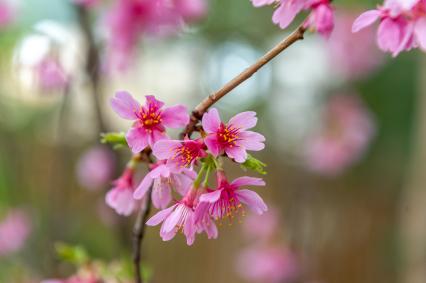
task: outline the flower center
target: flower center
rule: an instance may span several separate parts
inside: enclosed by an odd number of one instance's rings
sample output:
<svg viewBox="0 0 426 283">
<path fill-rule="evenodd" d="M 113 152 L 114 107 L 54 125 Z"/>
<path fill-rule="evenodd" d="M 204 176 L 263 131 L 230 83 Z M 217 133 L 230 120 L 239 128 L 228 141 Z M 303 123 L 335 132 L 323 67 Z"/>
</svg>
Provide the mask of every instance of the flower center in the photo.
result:
<svg viewBox="0 0 426 283">
<path fill-rule="evenodd" d="M 147 111 L 144 109 L 141 110 L 139 117 L 141 124 L 146 128 L 150 129 L 155 127 L 160 124 L 161 124 L 162 121 L 161 116 L 161 111 L 158 110 L 153 108 L 151 108 Z"/>
<path fill-rule="evenodd" d="M 231 146 L 231 147 L 235 145 L 239 137 L 239 129 L 235 128 L 231 126 L 227 126 L 222 123 L 219 128 L 217 134 L 218 140 L 222 145 Z"/>
<path fill-rule="evenodd" d="M 245 211 L 242 205 L 236 196 L 232 191 L 228 190 L 224 190 L 220 199 L 210 207 L 210 214 L 214 217 L 216 221 L 220 219 L 227 218 L 229 219 L 231 224 L 235 216 L 240 214 L 243 218 L 245 215 Z"/>
<path fill-rule="evenodd" d="M 174 156 L 171 158 L 176 161 L 177 161 L 180 166 L 185 167 L 189 167 L 194 160 L 200 155 L 200 150 L 199 146 L 194 143 L 185 143 L 178 147 L 175 151 Z"/>
</svg>

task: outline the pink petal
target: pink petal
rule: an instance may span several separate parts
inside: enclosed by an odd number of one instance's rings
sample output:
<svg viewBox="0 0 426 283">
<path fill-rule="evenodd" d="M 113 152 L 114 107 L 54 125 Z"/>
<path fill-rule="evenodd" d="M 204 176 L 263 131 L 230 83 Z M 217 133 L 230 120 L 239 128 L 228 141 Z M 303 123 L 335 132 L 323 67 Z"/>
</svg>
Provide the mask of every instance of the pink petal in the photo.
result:
<svg viewBox="0 0 426 283">
<path fill-rule="evenodd" d="M 186 106 L 181 105 L 177 105 L 172 107 L 167 108 L 162 112 L 161 116 L 162 122 L 166 127 L 173 128 L 177 128 L 186 126 L 189 122 L 189 117 Z"/>
<path fill-rule="evenodd" d="M 110 100 L 110 102 L 111 106 L 116 113 L 124 119 L 135 120 L 138 118 L 136 114 L 139 110 L 140 109 L 140 105 L 129 93 L 124 91 L 121 91 L 116 93 L 115 97 Z"/>
<path fill-rule="evenodd" d="M 196 208 L 195 207 L 194 218 L 194 223 L 199 224 L 200 221 L 204 221 L 203 220 L 205 216 L 208 212 L 209 207 L 209 203 L 205 202 L 199 202 Z"/>
<path fill-rule="evenodd" d="M 165 160 L 170 158 L 174 155 L 174 151 L 179 145 L 180 147 L 181 142 L 176 140 L 161 140 L 157 142 L 156 142 L 153 147 L 153 153 L 156 158 L 160 160 Z"/>
<path fill-rule="evenodd" d="M 393 52 L 397 51 L 401 41 L 401 28 L 398 23 L 392 20 L 388 19 L 384 19 L 379 26 L 377 39 L 379 48 L 384 51 L 393 53 Z"/>
<path fill-rule="evenodd" d="M 153 216 L 146 222 L 146 225 L 151 226 L 155 226 L 161 223 L 162 222 L 170 215 L 177 205 L 177 204 L 174 205 L 166 209 L 162 210 L 158 212 Z"/>
<path fill-rule="evenodd" d="M 423 51 L 426 51 L 426 18 L 422 18 L 416 22 L 415 31 L 415 33 L 416 39 L 420 47 Z"/>
<path fill-rule="evenodd" d="M 170 184 L 164 183 L 158 181 L 156 185 L 154 182 L 154 185 L 152 193 L 152 199 L 153 205 L 157 208 L 162 209 L 166 208 L 169 203 L 171 202 L 172 198 Z"/>
<path fill-rule="evenodd" d="M 246 150 L 242 147 L 238 146 L 232 146 L 234 147 L 229 147 L 225 149 L 225 151 L 228 156 L 228 157 L 233 158 L 236 162 L 241 163 L 245 162 L 245 161 L 247 158 L 247 154 Z"/>
<path fill-rule="evenodd" d="M 148 146 L 148 136 L 146 133 L 144 128 L 136 127 L 130 128 L 126 135 L 126 140 L 133 153 L 138 153 L 140 152 Z"/>
<path fill-rule="evenodd" d="M 204 202 L 213 203 L 219 200 L 220 196 L 221 196 L 222 190 L 221 191 L 220 189 L 213 192 L 207 193 L 201 195 L 199 200 L 201 201 L 199 202 Z"/>
<path fill-rule="evenodd" d="M 182 196 L 184 196 L 188 191 L 193 183 L 193 181 L 194 179 L 184 174 L 173 174 L 172 177 L 172 182 L 174 190 Z"/>
<path fill-rule="evenodd" d="M 145 177 L 136 189 L 133 194 L 133 198 L 136 199 L 142 199 L 148 191 L 153 181 L 152 177 L 148 174 Z"/>
<path fill-rule="evenodd" d="M 150 134 L 146 135 L 148 136 L 148 143 L 151 147 L 158 141 L 163 140 L 168 138 L 164 131 L 154 129 L 154 130 L 151 131 Z"/>
<path fill-rule="evenodd" d="M 168 241 L 174 238 L 177 232 L 177 230 L 173 230 L 169 232 L 165 232 L 162 228 L 160 231 L 160 235 L 163 241 Z"/>
<path fill-rule="evenodd" d="M 163 229 L 165 233 L 168 233 L 174 230 L 175 228 L 182 216 L 184 208 L 184 205 L 180 204 L 178 204 L 175 210 L 168 216 L 164 222 L 162 229 Z"/>
<path fill-rule="evenodd" d="M 251 0 L 252 3 L 254 7 L 259 7 L 267 5 L 270 5 L 276 2 L 276 0 Z"/>
<path fill-rule="evenodd" d="M 208 217 L 204 226 L 204 229 L 207 235 L 208 239 L 217 239 L 218 235 L 218 230 L 216 224 L 212 221 L 210 217 L 209 218 Z"/>
<path fill-rule="evenodd" d="M 291 2 L 289 0 L 285 3 L 280 5 L 275 11 L 272 18 L 273 23 L 278 24 L 281 29 L 285 29 L 294 19 L 297 14 L 302 10 L 303 6 L 303 4 L 295 4 L 297 5 L 287 4 Z M 297 1 L 298 3 L 302 1 Z"/>
<path fill-rule="evenodd" d="M 155 96 L 151 95 L 147 95 L 146 98 L 146 102 L 148 107 L 152 107 L 158 109 L 159 109 L 164 106 L 164 104 L 163 102 L 156 99 Z"/>
<path fill-rule="evenodd" d="M 251 210 L 260 215 L 268 209 L 267 206 L 262 199 L 256 192 L 249 190 L 237 190 L 235 192 L 238 197 L 239 201 L 240 201 L 248 206 Z"/>
<path fill-rule="evenodd" d="M 121 215 L 128 216 L 132 213 L 135 207 L 135 203 L 133 199 L 132 192 L 131 190 L 123 189 L 112 189 L 107 193 L 106 198 L 106 202 L 110 207 L 114 208 L 117 213 Z"/>
<path fill-rule="evenodd" d="M 265 186 L 265 183 L 263 179 L 259 178 L 250 177 L 246 176 L 242 176 L 244 177 L 240 177 L 231 182 L 231 186 L 239 187 L 251 185 L 254 186 Z"/>
<path fill-rule="evenodd" d="M 190 215 L 188 215 L 185 223 L 184 224 L 184 235 L 186 236 L 187 240 L 187 245 L 190 246 L 194 243 L 195 239 L 196 228 L 195 227 L 193 217 L 193 213 L 190 213 Z"/>
<path fill-rule="evenodd" d="M 254 127 L 257 123 L 256 112 L 252 111 L 246 111 L 248 112 L 243 112 L 236 115 L 229 120 L 228 125 L 238 129 L 242 129 L 243 130 L 248 129 Z"/>
<path fill-rule="evenodd" d="M 208 149 L 210 151 L 213 156 L 217 157 L 219 154 L 220 153 L 219 142 L 218 142 L 216 134 L 210 134 L 212 135 L 208 135 L 204 140 L 204 142 Z"/>
<path fill-rule="evenodd" d="M 354 22 L 352 26 L 352 32 L 355 33 L 361 30 L 375 22 L 379 17 L 380 15 L 380 11 L 376 10 L 369 10 L 360 15 Z"/>
<path fill-rule="evenodd" d="M 262 135 L 258 133 L 250 131 L 244 131 L 239 134 L 240 141 L 239 139 L 236 144 L 243 147 L 247 150 L 259 151 L 264 149 L 265 146 L 263 142 L 265 141 L 265 137 Z"/>
<path fill-rule="evenodd" d="M 215 133 L 218 129 L 221 123 L 220 117 L 218 112 L 216 108 L 213 108 L 203 115 L 202 120 L 202 126 L 205 132 L 208 133 Z"/>
</svg>

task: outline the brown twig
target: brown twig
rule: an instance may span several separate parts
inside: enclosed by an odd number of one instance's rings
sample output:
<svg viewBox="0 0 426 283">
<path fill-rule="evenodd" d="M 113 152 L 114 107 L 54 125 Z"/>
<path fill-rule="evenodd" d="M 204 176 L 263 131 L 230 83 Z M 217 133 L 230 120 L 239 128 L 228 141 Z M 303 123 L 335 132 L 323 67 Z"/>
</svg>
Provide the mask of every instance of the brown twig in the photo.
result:
<svg viewBox="0 0 426 283">
<path fill-rule="evenodd" d="M 188 125 L 185 130 L 181 135 L 183 137 L 187 135 L 189 136 L 195 131 L 197 123 L 202 117 L 205 112 L 215 103 L 242 83 L 248 79 L 253 75 L 261 68 L 286 49 L 294 43 L 298 41 L 303 39 L 306 28 L 301 24 L 298 28 L 264 55 L 255 63 L 246 69 L 230 81 L 223 86 L 222 88 L 205 98 L 202 102 L 197 105 L 191 115 L 190 123 Z"/>
<path fill-rule="evenodd" d="M 140 265 L 141 261 L 141 247 L 145 232 L 145 223 L 147 220 L 151 207 L 151 196 L 152 186 L 147 193 L 147 197 L 145 205 L 139 210 L 137 217 L 133 230 L 133 260 L 135 272 L 135 283 L 142 283 L 143 281 Z"/>
</svg>

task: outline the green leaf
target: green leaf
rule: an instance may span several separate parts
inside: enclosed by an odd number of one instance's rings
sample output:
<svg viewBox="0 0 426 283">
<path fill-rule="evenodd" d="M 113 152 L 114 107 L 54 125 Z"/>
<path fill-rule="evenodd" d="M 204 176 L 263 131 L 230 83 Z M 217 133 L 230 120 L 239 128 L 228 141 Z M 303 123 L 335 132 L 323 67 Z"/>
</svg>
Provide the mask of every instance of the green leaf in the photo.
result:
<svg viewBox="0 0 426 283">
<path fill-rule="evenodd" d="M 80 246 L 73 246 L 62 243 L 57 243 L 56 245 L 55 243 L 55 248 L 58 255 L 61 260 L 71 263 L 77 266 L 81 266 L 89 261 L 89 257 L 85 249 Z"/>
<path fill-rule="evenodd" d="M 259 160 L 248 154 L 247 157 L 246 161 L 242 164 L 241 165 L 242 168 L 247 170 L 248 169 L 249 169 L 264 175 L 267 173 L 264 169 L 267 165 L 263 162 Z"/>
<path fill-rule="evenodd" d="M 101 136 L 101 143 L 105 144 L 109 144 L 113 145 L 113 149 L 117 149 L 124 146 L 128 147 L 124 132 L 118 132 L 120 133 L 114 132 L 109 132 L 107 133 L 102 133 Z"/>
</svg>

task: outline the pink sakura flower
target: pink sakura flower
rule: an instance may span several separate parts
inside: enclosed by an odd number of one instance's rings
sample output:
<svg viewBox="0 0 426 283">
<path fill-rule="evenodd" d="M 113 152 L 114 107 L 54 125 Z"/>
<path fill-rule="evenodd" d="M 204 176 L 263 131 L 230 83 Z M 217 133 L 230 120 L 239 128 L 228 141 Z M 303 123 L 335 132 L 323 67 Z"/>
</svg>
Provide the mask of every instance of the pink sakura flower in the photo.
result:
<svg viewBox="0 0 426 283">
<path fill-rule="evenodd" d="M 106 203 L 112 208 L 120 215 L 128 216 L 136 210 L 139 204 L 139 201 L 134 200 L 133 196 L 134 188 L 133 186 L 134 170 L 130 168 L 126 168 L 122 175 L 118 179 L 114 181 L 114 186 L 106 195 Z"/>
<path fill-rule="evenodd" d="M 298 277 L 299 269 L 295 256 L 287 250 L 279 246 L 268 247 L 260 246 L 256 246 L 244 250 L 239 256 L 236 264 L 236 268 L 240 276 L 244 279 L 250 282 L 274 283 L 287 282 L 292 282 Z"/>
<path fill-rule="evenodd" d="M 163 223 L 160 230 L 160 235 L 163 241 L 168 241 L 172 239 L 180 229 L 183 233 L 187 240 L 187 245 L 192 245 L 195 240 L 195 236 L 197 232 L 198 228 L 195 224 L 194 217 L 194 210 L 196 199 L 196 190 L 191 189 L 182 200 L 178 201 L 177 203 L 166 209 L 160 211 L 149 219 L 146 223 L 149 226 L 155 226 L 161 223 Z"/>
<path fill-rule="evenodd" d="M 390 52 L 394 57 L 404 50 L 407 51 L 413 48 L 419 47 L 426 52 L 426 0 L 407 1 L 399 0 L 386 0 L 383 5 L 374 10 L 367 11 L 360 15 L 355 21 L 352 28 L 352 32 L 357 32 L 372 24 L 379 19 L 380 23 L 377 33 L 377 43 L 380 49 L 386 52 Z"/>
<path fill-rule="evenodd" d="M 172 188 L 181 195 L 184 196 L 191 186 L 197 174 L 193 171 L 185 168 L 178 168 L 161 161 L 156 163 L 150 172 L 145 177 L 135 191 L 133 195 L 135 199 L 140 199 L 144 197 L 148 191 L 151 185 L 153 185 L 152 192 L 152 202 L 156 208 L 164 209 L 168 206 L 172 199 Z"/>
<path fill-rule="evenodd" d="M 126 139 L 129 146 L 135 154 L 149 146 L 153 146 L 159 140 L 167 138 L 166 131 L 166 127 L 175 128 L 184 127 L 189 121 L 189 116 L 186 107 L 182 105 L 178 105 L 166 108 L 163 108 L 164 104 L 163 102 L 156 100 L 154 96 L 146 96 L 146 103 L 143 107 L 127 92 L 121 91 L 123 92 L 117 92 L 115 97 L 111 101 L 111 106 L 116 113 L 123 118 L 134 121 L 132 128 L 127 132 Z"/>
<path fill-rule="evenodd" d="M 371 29 L 366 29 L 355 34 L 351 32 L 352 25 L 355 18 L 355 15 L 351 12 L 344 11 L 336 14 L 336 22 L 335 27 L 327 43 L 329 50 L 329 57 L 333 66 L 336 66 L 338 74 L 343 74 L 344 79 L 356 79 L 366 76 L 376 69 L 383 61 L 383 53 L 379 51 L 375 44 L 375 32 Z"/>
<path fill-rule="evenodd" d="M 260 215 L 267 211 L 267 206 L 259 195 L 253 191 L 245 189 L 241 189 L 242 186 L 252 185 L 253 186 L 264 186 L 265 182 L 261 178 L 245 177 L 241 177 L 236 179 L 230 183 L 227 181 L 223 171 L 218 171 L 217 175 L 218 185 L 217 189 L 201 195 L 199 199 L 200 204 L 198 205 L 196 213 L 197 215 L 196 219 L 202 219 L 207 212 L 210 215 L 216 220 L 228 217 L 232 218 L 234 213 L 238 213 L 242 208 L 242 204 L 247 205 L 250 210 Z"/>
<path fill-rule="evenodd" d="M 24 245 L 30 233 L 31 228 L 30 221 L 27 214 L 22 211 L 18 210 L 11 210 L 6 216 L 0 223 L 0 256 L 6 256 L 16 252 L 20 250 Z"/>
<path fill-rule="evenodd" d="M 76 171 L 78 181 L 80 185 L 88 189 L 93 190 L 99 189 L 110 181 L 114 170 L 114 157 L 112 153 L 106 147 L 102 146 L 98 146 L 91 148 L 83 154 L 78 162 Z"/>
<path fill-rule="evenodd" d="M 173 170 L 179 170 L 179 168 L 185 168 L 192 167 L 196 161 L 200 158 L 206 157 L 207 155 L 204 149 L 205 148 L 202 139 L 192 140 L 186 138 L 182 141 L 176 140 L 162 140 L 157 142 L 153 147 L 153 153 L 156 158 L 160 160 L 167 160 L 168 166 L 175 167 L 177 168 Z"/>
<path fill-rule="evenodd" d="M 215 108 L 213 108 L 203 115 L 202 122 L 203 130 L 207 133 L 204 142 L 211 153 L 216 157 L 224 151 L 228 157 L 233 158 L 236 162 L 243 163 L 247 157 L 247 150 L 259 151 L 263 149 L 265 139 L 263 135 L 252 131 L 247 131 L 247 129 L 253 128 L 257 122 L 256 113 L 251 111 L 240 113 L 231 118 L 227 125 L 221 122 L 218 112 Z"/>
<path fill-rule="evenodd" d="M 307 143 L 305 159 L 308 168 L 313 171 L 325 175 L 334 176 L 340 173 L 359 159 L 365 151 L 375 132 L 375 127 L 373 119 L 368 111 L 357 96 L 343 95 L 332 97 L 326 108 L 324 124 L 319 132 L 315 133 Z"/>
<path fill-rule="evenodd" d="M 333 17 L 333 10 L 330 3 L 330 0 L 280 0 L 276 1 L 268 0 L 251 0 L 254 6 L 256 7 L 273 4 L 279 1 L 279 6 L 275 11 L 272 19 L 275 24 L 279 25 L 280 28 L 284 29 L 288 27 L 299 13 L 304 10 L 311 10 L 311 13 L 304 25 L 306 28 L 310 28 L 315 30 L 321 34 L 327 37 L 329 36 L 334 26 Z"/>
</svg>

